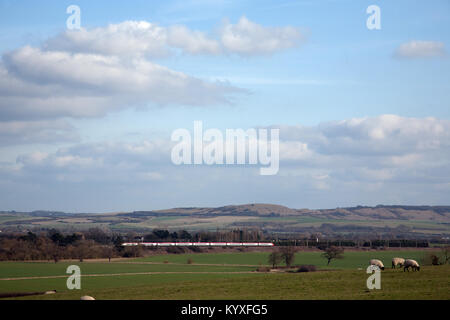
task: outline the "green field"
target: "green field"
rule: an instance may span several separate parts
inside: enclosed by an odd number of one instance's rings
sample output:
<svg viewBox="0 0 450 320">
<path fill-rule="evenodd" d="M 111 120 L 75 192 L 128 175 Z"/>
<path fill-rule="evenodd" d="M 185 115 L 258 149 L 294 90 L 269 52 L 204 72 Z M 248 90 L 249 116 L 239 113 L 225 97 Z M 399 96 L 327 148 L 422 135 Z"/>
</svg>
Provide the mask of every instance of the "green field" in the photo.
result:
<svg viewBox="0 0 450 320">
<path fill-rule="evenodd" d="M 395 257 L 401 257 L 413 259 L 419 261 L 424 257 L 426 251 L 416 250 L 394 251 L 387 250 L 383 251 L 371 251 L 367 252 L 361 251 L 350 251 L 344 253 L 344 259 L 338 260 L 333 260 L 329 266 L 327 266 L 327 261 L 321 256 L 321 252 L 297 252 L 294 264 L 298 265 L 305 264 L 310 264 L 315 265 L 320 268 L 347 269 L 354 269 L 367 267 L 370 259 L 378 259 L 385 262 L 385 267 L 391 267 L 391 259 Z M 189 254 L 159 255 L 136 259 L 136 261 L 159 262 L 167 261 L 173 263 L 186 263 L 189 258 L 195 263 L 202 264 L 219 264 L 264 265 L 268 265 L 268 252 L 248 252 L 246 253 L 209 253 Z"/>
<path fill-rule="evenodd" d="M 333 261 L 330 266 L 326 268 L 326 261 L 320 257 L 320 252 L 301 252 L 296 255 L 296 264 L 314 264 L 320 267 L 322 271 L 303 273 L 267 273 L 255 272 L 257 265 L 266 263 L 268 253 L 259 252 L 239 253 L 207 253 L 197 254 L 165 255 L 111 262 L 62 262 L 58 263 L 32 262 L 0 262 L 0 293 L 57 290 L 58 294 L 24 297 L 15 299 L 78 299 L 83 295 L 91 295 L 98 299 L 296 299 L 450 299 L 450 266 L 423 266 L 420 272 L 404 272 L 400 269 L 391 270 L 389 265 L 382 273 L 381 290 L 368 290 L 366 286 L 368 258 L 380 258 L 387 263 L 393 255 L 419 259 L 425 254 L 421 251 L 373 251 L 371 252 L 345 252 L 345 259 Z M 67 274 L 64 272 L 69 264 L 80 265 L 82 275 L 82 290 L 67 290 L 66 285 Z M 22 277 L 50 277 L 44 278 L 17 280 Z M 189 258 L 193 260 L 194 264 L 186 264 Z M 6 278 L 16 278 L 16 280 L 3 280 Z"/>
</svg>

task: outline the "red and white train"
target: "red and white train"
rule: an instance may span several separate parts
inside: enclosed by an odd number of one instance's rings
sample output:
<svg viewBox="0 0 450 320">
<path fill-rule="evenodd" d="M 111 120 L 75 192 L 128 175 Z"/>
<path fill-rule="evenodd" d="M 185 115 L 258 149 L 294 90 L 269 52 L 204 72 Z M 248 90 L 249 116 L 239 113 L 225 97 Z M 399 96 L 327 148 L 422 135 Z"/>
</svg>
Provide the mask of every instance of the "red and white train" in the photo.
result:
<svg viewBox="0 0 450 320">
<path fill-rule="evenodd" d="M 224 246 L 228 247 L 237 246 L 260 247 L 269 247 L 274 246 L 274 243 L 268 242 L 127 242 L 122 244 L 122 246 L 138 246 L 138 245 L 155 247 L 159 246 L 163 247 L 172 246 L 203 246 L 209 247 L 216 246 Z"/>
</svg>

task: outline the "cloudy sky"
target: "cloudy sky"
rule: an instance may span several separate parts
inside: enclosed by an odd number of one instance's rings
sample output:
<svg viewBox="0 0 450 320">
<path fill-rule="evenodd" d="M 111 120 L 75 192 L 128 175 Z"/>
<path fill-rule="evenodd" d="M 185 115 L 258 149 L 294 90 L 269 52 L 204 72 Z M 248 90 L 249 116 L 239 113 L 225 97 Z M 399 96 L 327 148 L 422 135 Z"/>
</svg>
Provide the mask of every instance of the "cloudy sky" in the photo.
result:
<svg viewBox="0 0 450 320">
<path fill-rule="evenodd" d="M 390 204 L 449 205 L 450 181 L 450 3 L 446 0 L 436 0 L 431 4 L 421 1 L 314 1 L 310 0 L 254 1 L 203 0 L 163 1 L 24 1 L 0 0 L 0 210 L 61 210 L 75 212 L 96 212 L 155 209 L 185 206 L 213 206 L 248 203 L 273 203 L 298 208 L 331 208 L 339 206 Z M 280 169 L 276 176 L 260 176 L 258 166 L 240 166 L 174 165 L 171 160 L 171 133 L 180 127 L 192 131 L 194 120 L 202 120 L 204 129 L 280 128 Z M 369 30 L 366 25 L 368 5 L 377 4 L 381 10 L 381 30 Z M 68 30 L 66 8 L 75 4 L 81 8 L 81 30 Z"/>
</svg>

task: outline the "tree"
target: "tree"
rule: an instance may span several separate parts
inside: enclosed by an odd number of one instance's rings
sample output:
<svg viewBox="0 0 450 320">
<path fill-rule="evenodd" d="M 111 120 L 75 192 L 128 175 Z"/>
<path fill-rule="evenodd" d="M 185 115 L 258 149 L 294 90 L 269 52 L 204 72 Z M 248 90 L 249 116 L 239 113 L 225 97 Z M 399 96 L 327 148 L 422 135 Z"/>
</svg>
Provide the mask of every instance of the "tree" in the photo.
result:
<svg viewBox="0 0 450 320">
<path fill-rule="evenodd" d="M 26 241 L 34 243 L 36 243 L 37 239 L 37 238 L 36 234 L 35 234 L 30 231 L 27 234 L 27 235 L 19 237 L 20 240 Z"/>
<path fill-rule="evenodd" d="M 98 243 L 105 245 L 110 244 L 111 242 L 111 237 L 103 230 L 99 228 L 91 228 L 86 232 L 85 233 L 85 238 L 89 240 L 93 240 Z"/>
<path fill-rule="evenodd" d="M 170 237 L 170 234 L 168 230 L 163 230 L 157 229 L 153 231 L 153 235 L 158 239 L 166 239 Z"/>
<path fill-rule="evenodd" d="M 187 240 L 192 239 L 192 235 L 188 232 L 186 230 L 182 230 L 179 235 L 179 239 Z"/>
<path fill-rule="evenodd" d="M 123 242 L 124 244 L 124 238 L 120 235 L 116 235 L 118 236 L 113 236 L 113 241 L 115 250 L 120 253 L 124 249 L 122 245 Z"/>
<path fill-rule="evenodd" d="M 274 269 L 283 259 L 283 258 L 280 252 L 276 252 L 274 251 L 269 255 L 268 259 L 269 265 L 270 263 L 273 267 Z"/>
<path fill-rule="evenodd" d="M 322 249 L 324 252 L 322 255 L 323 257 L 327 259 L 327 265 L 329 265 L 332 260 L 335 259 L 342 259 L 343 257 L 344 249 L 339 247 L 333 246 L 332 246 Z"/>
<path fill-rule="evenodd" d="M 74 252 L 75 257 L 82 263 L 84 259 L 89 258 L 95 245 L 95 242 L 91 240 L 80 240 L 76 242 L 76 243 L 73 250 Z"/>
<path fill-rule="evenodd" d="M 291 266 L 293 261 L 294 261 L 295 255 L 295 247 L 291 246 L 285 246 L 280 248 L 280 252 L 282 259 L 285 263 L 287 267 L 289 267 Z"/>
<path fill-rule="evenodd" d="M 450 259 L 450 246 L 446 246 L 441 249 L 442 258 L 443 262 L 443 264 L 446 264 Z"/>
<path fill-rule="evenodd" d="M 103 255 L 107 257 L 109 262 L 111 262 L 111 257 L 112 259 L 115 255 L 115 251 L 114 246 L 107 245 L 109 246 L 103 246 Z"/>
<path fill-rule="evenodd" d="M 48 250 L 48 254 L 53 260 L 56 263 L 61 259 L 63 255 L 62 248 L 55 243 L 54 244 L 53 242 L 49 244 L 46 249 Z"/>
</svg>

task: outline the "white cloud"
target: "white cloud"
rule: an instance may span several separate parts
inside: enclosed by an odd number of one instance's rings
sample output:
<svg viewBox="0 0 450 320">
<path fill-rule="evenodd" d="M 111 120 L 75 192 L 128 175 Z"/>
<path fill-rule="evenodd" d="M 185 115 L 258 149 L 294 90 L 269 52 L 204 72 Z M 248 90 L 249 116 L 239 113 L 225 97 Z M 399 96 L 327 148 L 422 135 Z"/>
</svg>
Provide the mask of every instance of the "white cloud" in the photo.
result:
<svg viewBox="0 0 450 320">
<path fill-rule="evenodd" d="M 9 119 L 13 120 L 35 118 L 80 117 L 91 117 L 102 116 L 111 111 L 139 106 L 181 104 L 198 106 L 230 103 L 231 95 L 244 91 L 221 82 L 208 82 L 174 71 L 141 58 L 135 58 L 131 60 L 124 60 L 114 56 L 105 56 L 93 54 L 75 54 L 58 51 L 43 51 L 37 48 L 25 47 L 3 55 L 4 64 L 0 66 L 0 119 Z"/>
<path fill-rule="evenodd" d="M 58 119 L 56 120 L 32 121 L 16 121 L 0 122 L 0 146 L 8 146 L 20 144 L 48 143 L 65 142 L 75 142 L 79 140 L 78 134 L 75 131 L 74 127 L 65 120 Z"/>
<path fill-rule="evenodd" d="M 333 206 L 358 202 L 368 204 L 390 201 L 413 203 L 444 202 L 448 199 L 450 172 L 450 121 L 431 118 L 408 118 L 392 115 L 384 115 L 379 117 L 354 119 L 325 123 L 310 127 L 294 126 L 280 127 L 280 170 L 277 176 L 265 177 L 259 176 L 258 168 L 254 166 L 176 166 L 172 164 L 170 154 L 173 143 L 169 139 L 135 142 L 110 142 L 77 144 L 54 152 L 33 152 L 17 157 L 17 163 L 0 163 L 0 181 L 14 181 L 14 185 L 21 189 L 30 188 L 35 193 L 41 191 L 31 188 L 35 184 L 49 188 L 49 198 L 60 189 L 73 190 L 78 198 L 91 197 L 87 190 L 94 188 L 106 199 L 115 198 L 122 207 L 130 207 L 129 199 L 143 202 L 149 197 L 161 207 L 191 204 L 198 205 L 209 199 L 218 201 L 217 194 L 224 194 L 220 201 L 247 201 L 251 198 L 259 201 L 276 202 L 286 198 L 294 206 Z M 94 201 L 90 204 L 101 211 L 110 207 L 109 202 Z M 125 189 L 128 196 L 121 200 Z"/>
<path fill-rule="evenodd" d="M 112 112 L 124 109 L 171 105 L 206 106 L 221 104 L 231 104 L 236 96 L 247 91 L 230 85 L 228 81 L 206 81 L 165 67 L 148 60 L 157 57 L 162 57 L 178 52 L 193 54 L 263 54 L 272 53 L 295 46 L 301 37 L 299 31 L 292 27 L 265 27 L 252 22 L 244 17 L 235 25 L 226 23 L 216 37 L 201 31 L 192 30 L 182 25 L 163 27 L 144 21 L 127 21 L 98 28 L 67 31 L 47 40 L 40 48 L 27 46 L 5 53 L 0 61 L 0 122 L 9 123 L 3 126 L 0 144 L 65 141 L 76 138 L 69 125 L 54 121 L 70 118 L 100 117 Z M 22 137 L 12 135 L 20 124 L 29 126 Z"/>
<path fill-rule="evenodd" d="M 285 168 L 311 169 L 315 180 L 333 179 L 385 181 L 395 179 L 403 179 L 402 175 L 408 175 L 409 170 L 420 172 L 450 167 L 450 121 L 431 118 L 407 118 L 391 115 L 384 115 L 380 117 L 353 119 L 322 124 L 314 127 L 280 127 L 280 175 Z M 52 155 L 35 157 L 34 155 L 21 157 L 18 162 L 25 164 L 44 165 L 49 167 L 75 164 L 80 165 L 82 159 L 91 159 L 93 165 L 100 163 L 113 171 L 119 167 L 126 171 L 153 172 L 155 168 L 171 167 L 170 153 L 173 143 L 168 140 L 143 141 L 139 143 L 111 143 L 81 144 L 62 149 Z M 446 174 L 445 168 L 439 179 L 444 179 Z M 84 164 L 88 167 L 90 163 L 86 160 Z"/>
<path fill-rule="evenodd" d="M 162 27 L 146 21 L 127 21 L 117 24 L 111 24 L 105 27 L 100 27 L 89 30 L 84 28 L 74 31 L 67 31 L 47 41 L 44 45 L 44 49 L 54 51 L 67 51 L 77 53 L 92 53 L 106 55 L 133 56 L 163 57 L 170 54 L 174 48 L 190 54 L 223 54 L 227 53 L 243 55 L 261 55 L 270 54 L 298 46 L 305 38 L 298 28 L 290 26 L 282 27 L 267 27 L 251 21 L 244 16 L 235 24 L 226 21 L 215 35 L 196 30 L 192 30 L 183 25 L 177 25 L 166 27 Z"/>
<path fill-rule="evenodd" d="M 394 115 L 382 115 L 374 118 L 357 118 L 320 124 L 312 127 L 294 126 L 288 126 L 280 127 L 280 174 L 285 167 L 289 170 L 296 168 L 326 171 L 330 179 L 336 183 L 345 181 L 355 183 L 390 183 L 398 182 L 402 183 L 406 181 L 420 185 L 441 183 L 450 177 L 450 121 L 431 118 L 407 118 Z"/>
<path fill-rule="evenodd" d="M 44 49 L 52 51 L 65 51 L 77 53 L 92 53 L 106 55 L 117 55 L 121 56 L 142 55 L 148 55 L 154 57 L 166 56 L 168 53 L 166 45 L 167 43 L 167 29 L 145 21 L 125 21 L 118 24 L 110 24 L 105 27 L 100 27 L 89 30 L 83 28 L 73 31 L 69 30 L 50 39 L 44 45 Z"/>
<path fill-rule="evenodd" d="M 199 54 L 203 53 L 208 54 L 219 54 L 222 50 L 219 42 L 213 39 L 209 39 L 203 32 L 197 31 L 190 31 L 187 27 L 183 26 L 173 26 L 168 29 L 168 45 L 181 49 L 186 52 L 192 54 Z"/>
<path fill-rule="evenodd" d="M 286 140 L 299 139 L 308 144 L 309 150 L 323 154 L 358 155 L 401 155 L 408 151 L 423 152 L 446 149 L 450 147 L 450 121 L 431 118 L 407 118 L 394 115 L 382 115 L 377 117 L 367 118 L 356 118 L 319 124 L 315 127 L 305 127 L 299 126 L 281 127 L 280 134 L 281 138 Z"/>
<path fill-rule="evenodd" d="M 266 27 L 257 24 L 249 20 L 245 17 L 241 17 L 237 24 L 231 24 L 227 21 L 223 26 L 221 32 L 221 40 L 224 47 L 228 52 L 244 55 L 249 55 L 270 54 L 279 51 L 297 46 L 305 38 L 296 27 Z"/>
<path fill-rule="evenodd" d="M 401 44 L 396 50 L 395 55 L 400 58 L 424 58 L 441 57 L 446 55 L 445 47 L 443 42 L 431 41 L 423 41 L 416 40 Z"/>
</svg>

